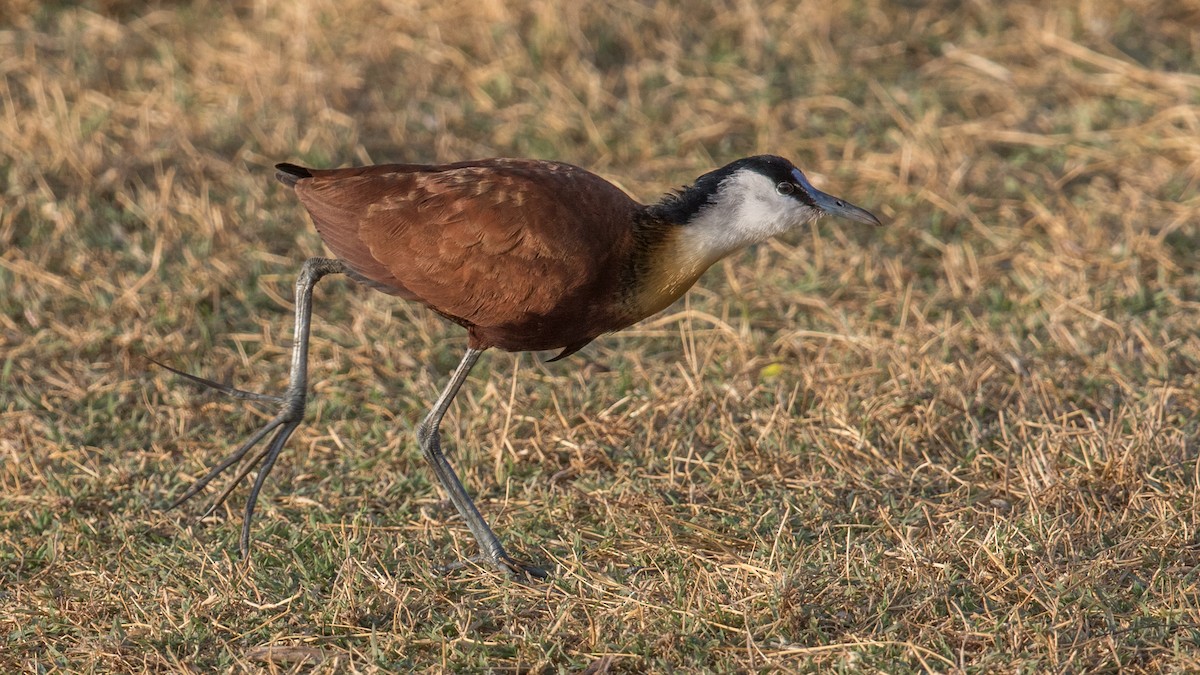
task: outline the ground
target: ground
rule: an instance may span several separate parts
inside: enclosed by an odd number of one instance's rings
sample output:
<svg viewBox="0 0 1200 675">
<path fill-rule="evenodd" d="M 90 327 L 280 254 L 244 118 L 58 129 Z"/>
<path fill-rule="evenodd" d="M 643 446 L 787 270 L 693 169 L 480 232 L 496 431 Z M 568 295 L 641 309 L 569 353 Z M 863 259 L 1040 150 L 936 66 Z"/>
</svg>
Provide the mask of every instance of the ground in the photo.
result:
<svg viewBox="0 0 1200 675">
<path fill-rule="evenodd" d="M 1150 672 L 1200 670 L 1200 502 L 1200 6 L 1193 0 L 1104 2 L 638 2 L 314 0 L 310 2 L 11 2 L 0 10 L 0 672 L 250 671 L 743 672 L 751 671 Z M 272 411 L 198 389 L 146 361 L 149 357 L 246 389 L 279 393 L 287 376 L 294 273 L 323 247 L 292 194 L 271 178 L 278 160 L 325 166 L 515 155 L 559 159 L 590 167 L 645 201 L 740 156 L 769 152 L 793 158 L 819 187 L 875 211 L 886 228 L 833 221 L 733 257 L 709 271 L 685 301 L 564 361 L 487 352 L 444 424 L 451 460 L 512 552 L 553 570 L 550 581 L 522 586 L 484 568 L 439 575 L 436 566 L 475 553 L 473 541 L 425 466 L 411 434 L 466 345 L 464 332 L 415 306 L 331 277 L 316 292 L 311 406 L 260 499 L 250 560 L 237 558 L 244 485 L 210 518 L 200 516 L 225 483 L 176 511 L 163 508 Z"/>
</svg>

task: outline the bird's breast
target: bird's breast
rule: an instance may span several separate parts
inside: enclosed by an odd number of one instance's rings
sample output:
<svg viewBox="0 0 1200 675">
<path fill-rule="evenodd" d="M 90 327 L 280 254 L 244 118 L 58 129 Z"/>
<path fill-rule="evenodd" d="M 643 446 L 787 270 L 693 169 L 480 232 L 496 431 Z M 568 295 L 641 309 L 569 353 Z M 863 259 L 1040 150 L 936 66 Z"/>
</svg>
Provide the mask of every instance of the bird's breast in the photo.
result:
<svg viewBox="0 0 1200 675">
<path fill-rule="evenodd" d="M 705 271 L 721 257 L 694 246 L 689 246 L 686 239 L 673 237 L 663 242 L 646 261 L 636 280 L 631 304 L 637 320 L 648 317 L 666 308 L 685 294 L 696 282 Z"/>
</svg>

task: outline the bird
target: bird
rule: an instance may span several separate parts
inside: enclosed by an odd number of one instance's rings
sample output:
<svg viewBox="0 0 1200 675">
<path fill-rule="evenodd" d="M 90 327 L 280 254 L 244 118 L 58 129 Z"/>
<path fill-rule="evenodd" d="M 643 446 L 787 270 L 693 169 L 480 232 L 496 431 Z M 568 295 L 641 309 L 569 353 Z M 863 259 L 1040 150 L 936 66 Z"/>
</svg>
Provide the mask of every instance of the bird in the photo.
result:
<svg viewBox="0 0 1200 675">
<path fill-rule="evenodd" d="M 879 227 L 881 221 L 869 211 L 818 190 L 790 160 L 774 155 L 757 155 L 735 160 L 645 205 L 606 179 L 575 165 L 550 160 L 495 158 L 443 164 L 386 164 L 320 170 L 289 163 L 276 164 L 276 179 L 295 192 L 332 257 L 313 257 L 303 262 L 295 284 L 294 336 L 288 386 L 281 397 L 245 391 L 159 364 L 193 382 L 240 398 L 278 404 L 278 413 L 169 505 L 175 508 L 201 492 L 214 478 L 241 461 L 273 431 L 273 438 L 242 466 L 208 511 L 215 509 L 254 468 L 258 468 L 244 512 L 239 551 L 249 557 L 251 523 L 260 490 L 293 431 L 302 423 L 307 403 L 307 365 L 314 285 L 326 275 L 344 274 L 360 284 L 424 306 L 467 331 L 466 352 L 415 433 L 422 454 L 478 544 L 479 554 L 470 560 L 522 578 L 545 578 L 545 570 L 510 556 L 473 501 L 442 451 L 439 428 L 448 409 L 484 350 L 493 348 L 509 352 L 558 351 L 549 361 L 561 360 L 603 335 L 619 331 L 668 307 L 688 290 L 712 264 L 743 248 L 807 225 L 828 214 Z"/>
</svg>

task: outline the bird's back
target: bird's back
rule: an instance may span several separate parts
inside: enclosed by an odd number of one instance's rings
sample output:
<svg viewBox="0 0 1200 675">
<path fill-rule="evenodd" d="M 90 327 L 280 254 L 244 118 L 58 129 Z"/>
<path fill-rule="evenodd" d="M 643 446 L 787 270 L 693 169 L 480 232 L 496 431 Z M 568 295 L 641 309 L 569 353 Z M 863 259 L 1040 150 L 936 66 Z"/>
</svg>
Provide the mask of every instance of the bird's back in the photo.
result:
<svg viewBox="0 0 1200 675">
<path fill-rule="evenodd" d="M 327 246 L 364 282 L 386 292 L 420 302 L 468 328 L 475 348 L 497 347 L 512 351 L 554 349 L 575 350 L 602 333 L 620 328 L 619 306 L 623 270 L 633 250 L 633 225 L 643 207 L 607 181 L 577 166 L 536 160 L 493 159 L 444 165 L 388 165 L 326 170 L 279 165 L 281 181 L 294 186 Z"/>
</svg>

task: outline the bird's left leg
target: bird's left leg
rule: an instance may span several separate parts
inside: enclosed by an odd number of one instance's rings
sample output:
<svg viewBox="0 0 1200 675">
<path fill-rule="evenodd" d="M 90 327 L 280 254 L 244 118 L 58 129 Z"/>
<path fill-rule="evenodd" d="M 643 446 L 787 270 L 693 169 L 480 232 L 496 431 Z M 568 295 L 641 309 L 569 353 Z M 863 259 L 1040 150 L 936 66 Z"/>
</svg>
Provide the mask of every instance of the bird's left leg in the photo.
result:
<svg viewBox="0 0 1200 675">
<path fill-rule="evenodd" d="M 545 578 L 547 573 L 539 568 L 519 562 L 506 553 L 499 539 L 486 522 L 441 450 L 439 426 L 450 404 L 483 351 L 469 348 L 428 415 L 417 429 L 417 438 L 424 456 L 461 516 L 475 537 L 481 550 L 480 559 L 489 563 L 513 576 Z M 450 565 L 449 570 L 458 565 Z"/>
<path fill-rule="evenodd" d="M 168 366 L 164 367 L 198 384 L 209 387 L 238 398 L 276 402 L 280 404 L 279 412 L 229 456 L 214 467 L 167 508 L 174 508 L 192 498 L 207 486 L 214 478 L 242 459 L 271 432 L 275 433 L 269 444 L 240 469 L 235 477 L 206 511 L 206 515 L 216 509 L 251 470 L 260 467 L 246 504 L 239 546 L 243 559 L 248 555 L 250 543 L 249 531 L 256 504 L 261 488 L 289 437 L 302 421 L 307 401 L 307 364 L 313 288 L 322 277 L 331 274 L 344 273 L 347 269 L 341 261 L 324 258 L 310 258 L 304 264 L 296 282 L 294 337 L 288 387 L 282 397 L 246 392 L 180 371 Z"/>
</svg>

